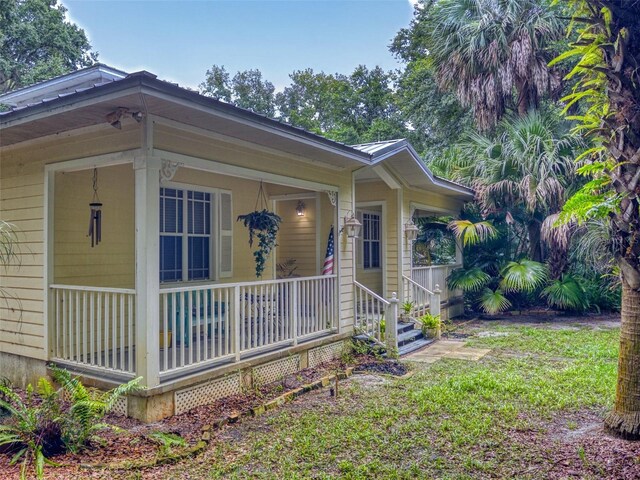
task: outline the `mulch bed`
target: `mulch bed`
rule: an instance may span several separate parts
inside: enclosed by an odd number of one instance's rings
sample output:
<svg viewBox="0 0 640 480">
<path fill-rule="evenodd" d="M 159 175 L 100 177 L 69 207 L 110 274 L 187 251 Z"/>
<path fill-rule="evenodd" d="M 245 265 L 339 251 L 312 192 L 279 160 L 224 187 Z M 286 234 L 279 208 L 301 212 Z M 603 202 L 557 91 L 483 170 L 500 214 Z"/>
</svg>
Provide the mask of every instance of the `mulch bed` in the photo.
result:
<svg viewBox="0 0 640 480">
<path fill-rule="evenodd" d="M 156 432 L 176 434 L 185 439 L 190 446 L 195 445 L 201 438 L 203 427 L 234 414 L 240 414 L 265 403 L 288 391 L 299 388 L 345 368 L 341 361 L 335 360 L 312 368 L 308 368 L 285 377 L 280 381 L 258 387 L 241 395 L 237 395 L 220 399 L 209 405 L 201 406 L 183 414 L 174 416 L 155 423 L 146 424 L 134 419 L 109 413 L 103 420 L 115 428 L 101 431 L 94 441 L 83 451 L 76 454 L 66 453 L 54 456 L 51 460 L 61 465 L 60 467 L 46 466 L 45 471 L 45 478 L 62 479 L 82 477 L 92 478 L 104 478 L 107 470 L 99 468 L 87 469 L 86 465 L 125 464 L 129 462 L 151 461 L 157 457 L 161 446 L 149 435 Z M 0 453 L 0 478 L 19 478 L 19 466 L 9 466 L 11 455 Z M 382 365 L 386 362 L 373 361 L 373 357 L 365 355 L 356 355 L 354 364 L 362 363 Z M 391 367 L 388 372 L 380 365 L 378 373 L 389 373 L 398 371 L 398 367 Z"/>
<path fill-rule="evenodd" d="M 371 362 L 361 363 L 355 368 L 355 372 L 364 372 L 388 374 L 395 376 L 401 376 L 406 374 L 409 370 L 406 365 L 395 361 L 369 361 Z"/>
<path fill-rule="evenodd" d="M 551 422 L 541 425 L 542 431 L 513 432 L 510 440 L 524 445 L 528 445 L 528 449 L 539 454 L 533 456 L 536 460 L 531 462 L 514 476 L 529 478 L 543 478 L 549 480 L 556 480 L 574 478 L 595 478 L 602 480 L 640 479 L 640 442 L 627 441 L 610 433 L 605 429 L 602 418 L 605 412 L 583 411 L 579 412 L 558 414 Z"/>
</svg>

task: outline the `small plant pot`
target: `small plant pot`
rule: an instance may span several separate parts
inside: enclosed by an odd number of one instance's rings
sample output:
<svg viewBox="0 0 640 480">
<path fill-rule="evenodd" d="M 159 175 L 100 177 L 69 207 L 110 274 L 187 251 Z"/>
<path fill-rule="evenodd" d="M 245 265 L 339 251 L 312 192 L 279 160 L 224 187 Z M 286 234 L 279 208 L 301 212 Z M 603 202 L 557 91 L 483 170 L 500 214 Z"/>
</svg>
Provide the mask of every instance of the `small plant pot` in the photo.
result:
<svg viewBox="0 0 640 480">
<path fill-rule="evenodd" d="M 170 347 L 172 343 L 172 333 L 171 331 L 167 332 L 167 345 L 164 344 L 165 340 L 165 332 L 160 330 L 159 335 L 159 348 L 163 349 L 166 348 Z"/>
<path fill-rule="evenodd" d="M 439 328 L 426 328 L 424 331 L 425 335 L 427 338 L 438 339 L 441 337 L 441 329 Z"/>
</svg>

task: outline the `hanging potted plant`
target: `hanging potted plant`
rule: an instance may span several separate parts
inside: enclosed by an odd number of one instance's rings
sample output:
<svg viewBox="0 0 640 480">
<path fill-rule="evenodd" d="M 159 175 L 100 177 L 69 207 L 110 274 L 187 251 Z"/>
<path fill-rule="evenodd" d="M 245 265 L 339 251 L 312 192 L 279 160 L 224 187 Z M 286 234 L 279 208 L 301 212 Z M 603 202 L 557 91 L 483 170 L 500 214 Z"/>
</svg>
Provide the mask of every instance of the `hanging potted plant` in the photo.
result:
<svg viewBox="0 0 640 480">
<path fill-rule="evenodd" d="M 264 270 L 267 259 L 273 248 L 277 246 L 276 237 L 281 221 L 281 217 L 267 209 L 267 202 L 263 187 L 261 182 L 256 203 L 255 211 L 242 215 L 237 216 L 237 221 L 242 221 L 244 225 L 249 231 L 249 246 L 253 248 L 254 239 L 258 238 L 258 249 L 253 252 L 256 265 L 256 277 L 260 278 Z M 263 208 L 259 210 L 258 207 L 259 202 Z"/>
</svg>

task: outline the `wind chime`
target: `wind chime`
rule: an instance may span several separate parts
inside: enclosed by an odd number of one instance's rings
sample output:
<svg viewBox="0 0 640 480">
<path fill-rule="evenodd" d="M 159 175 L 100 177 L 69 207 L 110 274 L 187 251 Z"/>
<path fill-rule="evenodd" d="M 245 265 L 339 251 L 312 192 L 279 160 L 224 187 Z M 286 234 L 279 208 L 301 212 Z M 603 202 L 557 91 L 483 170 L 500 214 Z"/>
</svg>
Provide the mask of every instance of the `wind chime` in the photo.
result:
<svg viewBox="0 0 640 480">
<path fill-rule="evenodd" d="M 99 244 L 101 240 L 101 221 L 102 215 L 101 208 L 103 204 L 100 201 L 98 195 L 98 183 L 97 168 L 94 168 L 93 175 L 93 198 L 90 204 L 90 221 L 88 235 L 91 239 L 91 248 Z"/>
</svg>

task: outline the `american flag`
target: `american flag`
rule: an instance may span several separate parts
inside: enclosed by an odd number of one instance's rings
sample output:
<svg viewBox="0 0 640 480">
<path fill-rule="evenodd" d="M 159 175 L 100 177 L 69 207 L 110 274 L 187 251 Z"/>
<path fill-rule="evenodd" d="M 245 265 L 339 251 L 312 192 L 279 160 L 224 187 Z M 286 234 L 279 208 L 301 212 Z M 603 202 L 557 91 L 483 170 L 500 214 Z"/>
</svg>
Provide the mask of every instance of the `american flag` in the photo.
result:
<svg viewBox="0 0 640 480">
<path fill-rule="evenodd" d="M 334 258 L 334 229 L 332 225 L 329 235 L 327 249 L 322 271 L 322 275 L 329 275 L 333 274 Z"/>
</svg>

